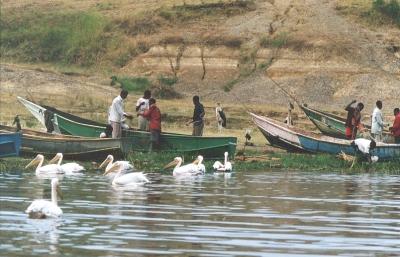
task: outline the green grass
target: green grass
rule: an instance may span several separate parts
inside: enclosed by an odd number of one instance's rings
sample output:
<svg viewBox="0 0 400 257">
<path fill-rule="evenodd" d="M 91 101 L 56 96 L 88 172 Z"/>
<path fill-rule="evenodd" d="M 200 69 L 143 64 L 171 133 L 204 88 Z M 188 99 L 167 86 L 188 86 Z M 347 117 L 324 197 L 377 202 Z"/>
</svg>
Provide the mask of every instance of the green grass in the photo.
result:
<svg viewBox="0 0 400 257">
<path fill-rule="evenodd" d="M 288 44 L 289 38 L 289 36 L 287 32 L 282 32 L 277 35 L 273 37 L 262 37 L 259 42 L 260 47 L 265 48 L 279 48 L 283 47 Z"/>
<path fill-rule="evenodd" d="M 273 153 L 266 155 L 262 155 L 266 158 L 253 161 L 244 161 L 234 160 L 233 168 L 236 172 L 257 171 L 268 171 L 274 169 L 324 172 L 349 172 L 347 173 L 361 172 L 400 173 L 400 160 L 388 162 L 380 162 L 372 164 L 364 163 L 358 163 L 350 170 L 351 163 L 338 159 L 333 155 L 328 155 L 322 154 L 318 155 L 304 154 L 282 153 Z M 163 167 L 170 162 L 177 156 L 183 157 L 186 164 L 192 162 L 197 156 L 184 155 L 177 153 L 159 153 L 155 152 L 151 153 L 145 153 L 135 152 L 128 155 L 125 159 L 133 163 L 138 170 L 155 172 L 172 173 L 172 170 L 164 170 Z M 14 157 L 10 158 L 0 159 L 0 172 L 12 170 L 23 170 L 26 164 L 29 163 L 30 159 Z M 212 172 L 212 165 L 214 161 L 205 159 L 204 163 L 208 172 Z M 257 153 L 250 150 L 246 152 L 246 156 L 251 158 L 251 155 L 257 155 Z M 82 164 L 89 169 L 94 166 L 89 162 Z"/>
<path fill-rule="evenodd" d="M 109 40 L 106 36 L 108 21 L 102 16 L 94 12 L 90 13 L 80 12 L 76 13 L 60 12 L 55 11 L 51 13 L 33 13 L 17 15 L 10 14 L 1 16 L 1 27 L 2 35 L 0 40 L 1 46 L 1 54 L 8 57 L 17 58 L 26 61 L 38 61 L 71 64 L 76 64 L 84 66 L 89 66 L 95 64 L 96 62 L 106 50 Z"/>
</svg>

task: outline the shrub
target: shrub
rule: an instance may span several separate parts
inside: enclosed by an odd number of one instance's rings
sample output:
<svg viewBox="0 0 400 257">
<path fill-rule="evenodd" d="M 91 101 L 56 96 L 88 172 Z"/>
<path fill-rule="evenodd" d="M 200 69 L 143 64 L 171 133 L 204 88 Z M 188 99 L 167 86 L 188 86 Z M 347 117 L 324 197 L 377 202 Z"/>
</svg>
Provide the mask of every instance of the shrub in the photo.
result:
<svg viewBox="0 0 400 257">
<path fill-rule="evenodd" d="M 399 0 L 391 0 L 387 2 L 383 0 L 374 0 L 372 6 L 373 10 L 378 12 L 390 19 L 396 24 L 400 27 L 400 5 L 398 1 Z"/>
<path fill-rule="evenodd" d="M 171 86 L 177 83 L 178 79 L 177 77 L 173 76 L 172 77 L 160 75 L 158 78 L 159 83 L 162 85 Z"/>
<path fill-rule="evenodd" d="M 143 77 L 119 77 L 113 76 L 111 77 L 112 81 L 111 84 L 119 83 L 123 89 L 124 89 L 130 92 L 142 92 L 148 88 L 149 88 L 151 84 L 149 80 L 147 78 Z"/>
</svg>

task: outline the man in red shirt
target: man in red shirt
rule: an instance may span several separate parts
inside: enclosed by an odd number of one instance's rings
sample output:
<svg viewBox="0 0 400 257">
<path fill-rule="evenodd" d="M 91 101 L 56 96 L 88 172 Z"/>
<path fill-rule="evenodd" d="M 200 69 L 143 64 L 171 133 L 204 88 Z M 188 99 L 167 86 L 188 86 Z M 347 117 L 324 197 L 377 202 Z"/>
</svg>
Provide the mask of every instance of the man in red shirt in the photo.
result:
<svg viewBox="0 0 400 257">
<path fill-rule="evenodd" d="M 149 120 L 149 127 L 151 135 L 151 139 L 150 152 L 154 149 L 159 149 L 160 142 L 161 124 L 161 114 L 160 110 L 156 105 L 156 101 L 154 98 L 150 98 L 149 101 L 149 106 L 150 106 L 148 110 L 145 110 L 143 114 L 140 114 L 144 117 Z"/>
<path fill-rule="evenodd" d="M 399 108 L 395 108 L 394 111 L 395 120 L 394 121 L 393 126 L 389 128 L 389 129 L 394 136 L 395 138 L 395 142 L 396 144 L 400 144 L 400 110 Z"/>
</svg>

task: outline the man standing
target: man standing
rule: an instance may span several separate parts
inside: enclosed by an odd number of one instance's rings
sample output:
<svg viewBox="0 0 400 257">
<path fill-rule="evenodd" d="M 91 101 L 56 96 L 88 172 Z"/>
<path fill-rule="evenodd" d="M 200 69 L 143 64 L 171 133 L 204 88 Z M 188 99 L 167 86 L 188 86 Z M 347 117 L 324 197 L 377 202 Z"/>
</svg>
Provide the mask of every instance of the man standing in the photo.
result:
<svg viewBox="0 0 400 257">
<path fill-rule="evenodd" d="M 193 130 L 192 135 L 195 136 L 203 136 L 204 120 L 205 113 L 203 105 L 200 103 L 199 96 L 195 95 L 193 98 L 194 110 L 192 121 L 187 123 L 186 125 L 188 125 L 191 123 L 193 123 Z"/>
<path fill-rule="evenodd" d="M 395 143 L 398 144 L 400 144 L 400 110 L 399 108 L 395 108 L 394 111 L 395 120 L 394 121 L 393 126 L 389 128 L 389 129 L 393 135 L 395 139 Z"/>
<path fill-rule="evenodd" d="M 112 138 L 120 138 L 122 133 L 121 124 L 124 117 L 131 119 L 132 117 L 133 116 L 124 112 L 124 100 L 128 95 L 128 91 L 124 90 L 122 90 L 120 94 L 120 95 L 113 99 L 112 103 L 109 109 L 109 120 L 110 124 L 112 127 Z"/>
<path fill-rule="evenodd" d="M 355 106 L 356 100 L 354 100 L 344 109 L 348 112 L 346 122 L 346 129 L 345 134 L 347 139 L 349 139 L 353 140 L 356 138 L 358 129 L 363 130 L 363 127 L 361 123 L 361 111 L 362 111 L 364 107 L 363 103 L 358 103 Z"/>
<path fill-rule="evenodd" d="M 383 119 L 382 110 L 381 112 L 382 107 L 382 103 L 379 99 L 376 103 L 376 106 L 373 111 L 372 117 L 372 121 L 371 132 L 372 136 L 377 142 L 381 142 L 382 140 L 382 135 L 384 126 Z"/>
<path fill-rule="evenodd" d="M 143 116 L 144 111 L 148 110 L 149 108 L 149 100 L 151 97 L 151 91 L 149 90 L 145 90 L 144 92 L 144 96 L 138 99 L 136 106 L 136 110 L 138 118 L 138 128 L 139 130 L 148 131 L 149 129 L 149 121 L 145 118 Z"/>
<path fill-rule="evenodd" d="M 151 135 L 151 140 L 150 151 L 154 150 L 155 149 L 159 149 L 160 142 L 161 126 L 161 113 L 159 109 L 156 105 L 156 101 L 154 98 L 150 98 L 149 101 L 149 105 L 150 105 L 149 109 L 144 111 L 143 116 L 145 118 L 150 121 L 149 122 L 149 126 Z"/>
</svg>

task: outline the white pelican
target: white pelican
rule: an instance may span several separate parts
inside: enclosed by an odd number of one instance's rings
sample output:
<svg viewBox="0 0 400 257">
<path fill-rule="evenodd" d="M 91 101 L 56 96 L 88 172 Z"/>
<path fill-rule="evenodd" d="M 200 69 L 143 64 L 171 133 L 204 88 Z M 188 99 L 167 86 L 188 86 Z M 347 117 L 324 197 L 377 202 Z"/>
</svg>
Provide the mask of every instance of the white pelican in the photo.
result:
<svg viewBox="0 0 400 257">
<path fill-rule="evenodd" d="M 34 218 L 41 219 L 49 217 L 55 218 L 61 216 L 63 212 L 62 212 L 61 208 L 58 207 L 57 202 L 57 195 L 58 193 L 61 197 L 61 192 L 59 186 L 59 182 L 57 178 L 53 178 L 51 181 L 51 201 L 44 200 L 42 199 L 33 201 L 26 210 L 25 213 L 29 214 L 29 218 Z"/>
<path fill-rule="evenodd" d="M 222 162 L 216 161 L 213 165 L 213 167 L 215 171 L 225 172 L 229 172 L 232 171 L 232 166 L 231 162 L 228 161 L 228 152 L 225 152 L 224 155 L 224 164 L 220 163 Z"/>
<path fill-rule="evenodd" d="M 204 174 L 206 171 L 205 166 L 202 162 L 204 158 L 203 157 L 202 155 L 199 155 L 195 161 L 193 162 L 197 167 L 197 173 L 200 174 Z"/>
<path fill-rule="evenodd" d="M 114 159 L 113 155 L 108 155 L 106 159 L 103 161 L 99 167 L 100 168 L 102 168 L 106 163 L 107 165 L 105 170 L 108 175 L 108 170 L 109 170 L 114 166 L 112 165 L 116 165 L 113 171 L 116 172 L 121 170 L 122 172 L 131 171 L 134 169 L 134 166 L 127 161 L 118 161 L 114 162 L 113 163 Z"/>
<path fill-rule="evenodd" d="M 173 170 L 173 176 L 192 175 L 197 175 L 202 173 L 203 172 L 199 171 L 198 161 L 200 161 L 198 159 L 193 163 L 188 164 L 183 166 L 181 166 L 183 161 L 181 157 L 175 157 L 173 161 L 166 165 L 164 168 L 165 169 L 175 166 L 175 167 Z"/>
<path fill-rule="evenodd" d="M 64 173 L 59 165 L 55 164 L 50 164 L 43 166 L 42 165 L 44 161 L 44 156 L 40 154 L 39 154 L 24 168 L 27 168 L 37 163 L 38 163 L 38 165 L 35 171 L 36 175 L 43 175 L 58 174 L 62 174 Z"/>
<path fill-rule="evenodd" d="M 135 172 L 127 173 L 123 174 L 124 170 L 119 166 L 124 165 L 120 163 L 121 162 L 115 162 L 110 168 L 106 169 L 104 175 L 106 175 L 112 172 L 117 172 L 112 181 L 112 185 L 117 186 L 121 186 L 136 185 L 136 186 L 145 184 L 150 182 L 147 178 L 145 174 L 142 173 L 144 172 Z"/>
<path fill-rule="evenodd" d="M 57 165 L 59 165 L 60 166 L 62 171 L 67 175 L 78 175 L 82 174 L 80 172 L 85 170 L 86 169 L 82 166 L 76 163 L 70 162 L 72 163 L 66 163 L 61 165 L 61 163 L 63 159 L 63 154 L 61 153 L 57 153 L 53 159 L 49 161 L 50 164 L 55 162 L 58 161 Z"/>
</svg>

